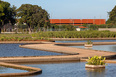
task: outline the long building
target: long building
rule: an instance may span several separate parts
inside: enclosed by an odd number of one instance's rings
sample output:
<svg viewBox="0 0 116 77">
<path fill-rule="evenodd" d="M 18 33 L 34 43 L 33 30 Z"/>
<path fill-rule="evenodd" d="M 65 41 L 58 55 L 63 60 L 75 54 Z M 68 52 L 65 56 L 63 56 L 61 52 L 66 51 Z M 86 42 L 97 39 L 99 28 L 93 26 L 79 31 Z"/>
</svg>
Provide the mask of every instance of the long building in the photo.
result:
<svg viewBox="0 0 116 77">
<path fill-rule="evenodd" d="M 52 24 L 61 25 L 65 25 L 63 24 L 68 25 L 76 25 L 74 26 L 78 25 L 76 26 L 80 25 L 87 24 L 92 24 L 101 25 L 106 23 L 106 20 L 104 19 L 50 19 L 50 23 Z"/>
</svg>

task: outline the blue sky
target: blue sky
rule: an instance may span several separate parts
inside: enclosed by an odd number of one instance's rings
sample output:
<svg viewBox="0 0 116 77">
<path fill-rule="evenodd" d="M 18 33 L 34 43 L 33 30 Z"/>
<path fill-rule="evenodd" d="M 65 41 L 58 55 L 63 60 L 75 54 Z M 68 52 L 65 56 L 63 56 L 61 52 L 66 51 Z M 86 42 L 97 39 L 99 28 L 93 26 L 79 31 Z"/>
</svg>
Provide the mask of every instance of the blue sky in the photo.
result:
<svg viewBox="0 0 116 77">
<path fill-rule="evenodd" d="M 57 19 L 95 19 L 93 18 L 100 19 L 98 18 L 107 19 L 108 17 L 108 16 L 107 12 L 111 11 L 114 7 L 116 4 L 116 0 L 3 0 L 1 1 L 6 1 L 10 3 L 12 4 L 10 5 L 15 5 L 17 8 L 21 6 L 23 4 L 31 4 L 41 6 L 42 8 L 47 10 L 50 15 L 50 18 Z"/>
</svg>

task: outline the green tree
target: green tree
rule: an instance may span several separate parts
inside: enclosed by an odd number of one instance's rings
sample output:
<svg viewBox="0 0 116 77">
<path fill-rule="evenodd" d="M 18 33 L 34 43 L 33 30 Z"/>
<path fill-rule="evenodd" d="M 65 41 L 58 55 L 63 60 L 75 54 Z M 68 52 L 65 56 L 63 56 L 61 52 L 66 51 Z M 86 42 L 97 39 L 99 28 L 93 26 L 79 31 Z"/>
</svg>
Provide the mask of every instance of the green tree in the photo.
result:
<svg viewBox="0 0 116 77">
<path fill-rule="evenodd" d="M 107 21 L 108 25 L 109 23 L 113 25 L 114 24 L 116 24 L 116 5 L 112 10 L 111 12 L 108 12 L 109 16 L 109 19 Z"/>
<path fill-rule="evenodd" d="M 11 25 L 15 24 L 16 19 L 15 15 L 16 17 L 16 8 L 17 7 L 13 6 L 11 8 L 10 3 L 6 2 L 0 0 L 0 30 L 5 24 L 9 23 L 13 24 Z M 1 30 L 0 32 L 1 34 Z"/>
<path fill-rule="evenodd" d="M 2 21 L 1 17 L 4 16 L 3 9 L 2 5 L 0 5 L 0 23 Z"/>
<path fill-rule="evenodd" d="M 50 26 L 49 15 L 46 10 L 43 9 L 37 5 L 26 4 L 22 4 L 17 10 L 17 17 L 19 18 L 19 22 L 22 23 L 26 23 L 28 25 L 29 31 L 31 34 L 31 29 L 35 28 L 33 27 L 39 27 L 37 28 L 44 27 L 46 28 L 46 26 Z"/>
</svg>

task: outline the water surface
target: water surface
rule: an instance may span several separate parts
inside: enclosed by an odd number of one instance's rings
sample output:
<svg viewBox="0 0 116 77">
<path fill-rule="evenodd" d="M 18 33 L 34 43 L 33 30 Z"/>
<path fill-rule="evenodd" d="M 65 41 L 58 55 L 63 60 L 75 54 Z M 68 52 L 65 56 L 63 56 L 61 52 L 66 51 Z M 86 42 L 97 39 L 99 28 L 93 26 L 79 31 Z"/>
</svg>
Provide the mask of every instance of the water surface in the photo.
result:
<svg viewBox="0 0 116 77">
<path fill-rule="evenodd" d="M 116 52 L 116 45 L 93 45 L 93 47 L 89 49 L 100 50 L 107 51 Z M 79 40 L 75 41 L 55 41 L 55 42 L 68 43 L 75 43 L 78 42 L 76 43 L 81 42 L 87 42 L 87 40 Z M 116 40 L 90 40 L 93 42 L 116 42 Z M 86 48 L 83 46 L 69 46 L 69 47 L 82 48 Z"/>
<path fill-rule="evenodd" d="M 0 44 L 0 57 L 6 57 L 19 56 L 39 56 L 52 55 L 64 55 L 60 53 L 49 52 L 37 50 L 30 49 L 22 48 L 19 47 L 20 44 Z"/>
<path fill-rule="evenodd" d="M 116 75 L 115 70 L 116 72 L 116 64 L 108 64 L 105 69 L 91 70 L 85 69 L 85 62 L 73 62 L 71 63 L 61 63 L 53 64 L 55 63 L 51 64 L 40 64 L 26 65 L 29 66 L 39 68 L 43 69 L 42 70 L 42 74 L 33 76 L 25 76 L 28 77 L 115 77 Z"/>
<path fill-rule="evenodd" d="M 4 67 L 0 66 L 0 74 L 9 73 L 18 73 L 27 72 L 29 71 L 17 69 L 9 68 Z"/>
</svg>

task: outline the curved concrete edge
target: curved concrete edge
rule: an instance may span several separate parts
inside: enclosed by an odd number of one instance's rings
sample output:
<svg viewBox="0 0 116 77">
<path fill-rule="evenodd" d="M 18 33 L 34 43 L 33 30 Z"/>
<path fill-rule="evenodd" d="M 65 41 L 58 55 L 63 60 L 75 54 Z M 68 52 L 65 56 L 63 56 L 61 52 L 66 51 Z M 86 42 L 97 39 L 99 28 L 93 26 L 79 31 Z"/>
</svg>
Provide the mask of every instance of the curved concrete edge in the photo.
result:
<svg viewBox="0 0 116 77">
<path fill-rule="evenodd" d="M 0 77 L 6 77 L 19 76 L 25 76 L 37 74 L 41 74 L 42 72 L 43 71 L 39 68 L 37 68 L 25 66 L 13 64 L 0 62 L 0 66 L 8 67 L 12 68 L 26 70 L 30 72 L 17 73 L 12 73 L 0 74 Z"/>
<path fill-rule="evenodd" d="M 86 43 L 84 42 L 79 42 L 77 43 L 55 43 L 55 45 L 60 46 L 82 46 Z M 93 45 L 116 45 L 116 42 L 93 42 Z"/>
</svg>

